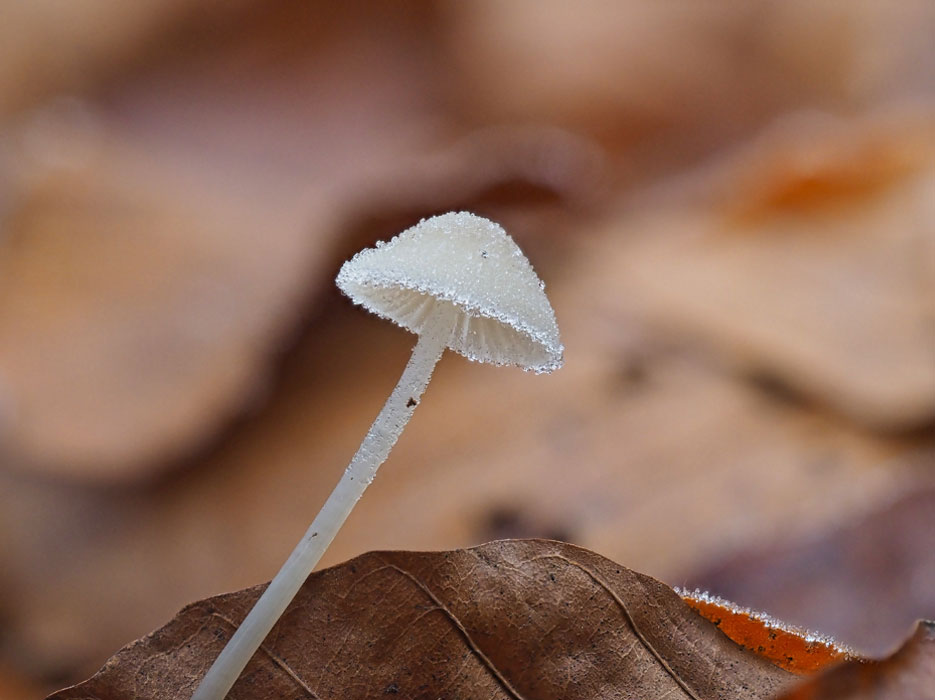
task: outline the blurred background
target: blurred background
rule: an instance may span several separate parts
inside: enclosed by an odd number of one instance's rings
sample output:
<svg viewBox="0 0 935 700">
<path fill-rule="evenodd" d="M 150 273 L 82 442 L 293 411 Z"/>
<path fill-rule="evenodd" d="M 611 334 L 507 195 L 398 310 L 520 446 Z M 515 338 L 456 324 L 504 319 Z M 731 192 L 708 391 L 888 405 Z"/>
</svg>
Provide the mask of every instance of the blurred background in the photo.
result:
<svg viewBox="0 0 935 700">
<path fill-rule="evenodd" d="M 87 677 L 121 646 L 163 624 L 188 602 L 265 581 L 274 574 L 336 482 L 405 364 L 414 337 L 353 307 L 333 289 L 340 261 L 434 213 L 465 208 L 504 224 L 546 282 L 566 345 L 566 367 L 548 377 L 479 365 L 447 353 L 406 434 L 325 558 L 329 565 L 373 549 L 449 549 L 505 537 L 547 536 L 579 544 L 675 586 L 699 587 L 877 654 L 892 648 L 918 617 L 935 617 L 935 46 L 935 5 L 925 0 L 691 2 L 354 2 L 162 0 L 0 3 L 0 698 L 32 698 Z"/>
</svg>

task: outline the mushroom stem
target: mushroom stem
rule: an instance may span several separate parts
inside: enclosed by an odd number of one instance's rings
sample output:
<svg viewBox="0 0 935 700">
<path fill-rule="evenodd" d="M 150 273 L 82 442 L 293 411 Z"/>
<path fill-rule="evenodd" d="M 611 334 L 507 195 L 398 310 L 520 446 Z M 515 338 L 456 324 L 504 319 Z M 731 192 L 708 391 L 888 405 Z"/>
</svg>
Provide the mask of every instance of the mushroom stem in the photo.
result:
<svg viewBox="0 0 935 700">
<path fill-rule="evenodd" d="M 399 381 L 369 430 L 341 479 L 303 537 L 210 668 L 193 695 L 191 700 L 219 700 L 224 698 L 247 664 L 314 568 L 383 462 L 411 417 L 451 336 L 455 317 L 450 303 L 434 304 L 423 326 L 417 343 Z"/>
</svg>

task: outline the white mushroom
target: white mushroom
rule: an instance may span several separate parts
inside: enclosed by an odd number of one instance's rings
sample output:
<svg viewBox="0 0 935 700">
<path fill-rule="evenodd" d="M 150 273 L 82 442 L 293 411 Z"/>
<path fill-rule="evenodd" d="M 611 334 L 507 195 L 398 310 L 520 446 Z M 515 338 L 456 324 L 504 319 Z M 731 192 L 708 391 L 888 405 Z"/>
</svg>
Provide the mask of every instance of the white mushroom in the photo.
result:
<svg viewBox="0 0 935 700">
<path fill-rule="evenodd" d="M 450 213 L 424 220 L 387 242 L 360 252 L 342 266 L 336 281 L 341 290 L 357 304 L 416 333 L 420 336 L 403 374 L 339 482 L 299 544 L 227 644 L 194 693 L 193 700 L 222 699 L 320 559 L 400 435 L 418 403 L 444 350 L 449 348 L 470 359 L 500 365 L 515 365 L 539 373 L 550 372 L 562 366 L 562 347 L 553 311 L 544 292 L 544 286 L 519 248 L 498 224 L 466 212 Z"/>
</svg>

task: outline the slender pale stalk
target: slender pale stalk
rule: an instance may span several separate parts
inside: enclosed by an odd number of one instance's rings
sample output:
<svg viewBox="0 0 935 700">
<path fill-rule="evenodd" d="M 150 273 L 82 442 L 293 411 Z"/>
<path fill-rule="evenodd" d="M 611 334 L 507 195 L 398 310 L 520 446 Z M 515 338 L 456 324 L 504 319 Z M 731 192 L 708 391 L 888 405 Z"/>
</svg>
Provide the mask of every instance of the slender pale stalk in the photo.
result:
<svg viewBox="0 0 935 700">
<path fill-rule="evenodd" d="M 426 322 L 410 359 L 399 381 L 371 427 L 343 476 L 301 540 L 208 671 L 193 695 L 191 700 L 219 700 L 224 698 L 246 665 L 314 568 L 389 453 L 414 411 L 449 340 L 454 322 L 453 309 L 447 304 L 438 304 Z"/>
</svg>

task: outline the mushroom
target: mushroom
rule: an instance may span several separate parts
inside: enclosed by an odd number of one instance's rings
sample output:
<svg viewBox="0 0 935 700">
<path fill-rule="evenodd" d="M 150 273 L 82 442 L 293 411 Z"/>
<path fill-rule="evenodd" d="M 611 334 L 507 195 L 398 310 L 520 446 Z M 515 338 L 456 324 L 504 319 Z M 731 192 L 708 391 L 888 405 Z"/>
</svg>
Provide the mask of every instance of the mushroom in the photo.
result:
<svg viewBox="0 0 935 700">
<path fill-rule="evenodd" d="M 419 339 L 401 377 L 338 484 L 295 549 L 230 640 L 193 694 L 193 700 L 211 700 L 223 698 L 322 556 L 353 507 L 372 480 L 419 403 L 438 360 L 447 347 L 473 361 L 518 366 L 537 373 L 551 372 L 561 366 L 563 351 L 553 311 L 544 292 L 544 286 L 517 245 L 498 224 L 464 211 L 429 218 L 374 248 L 361 251 L 343 265 L 335 282 L 353 302 L 417 334 Z"/>
</svg>

